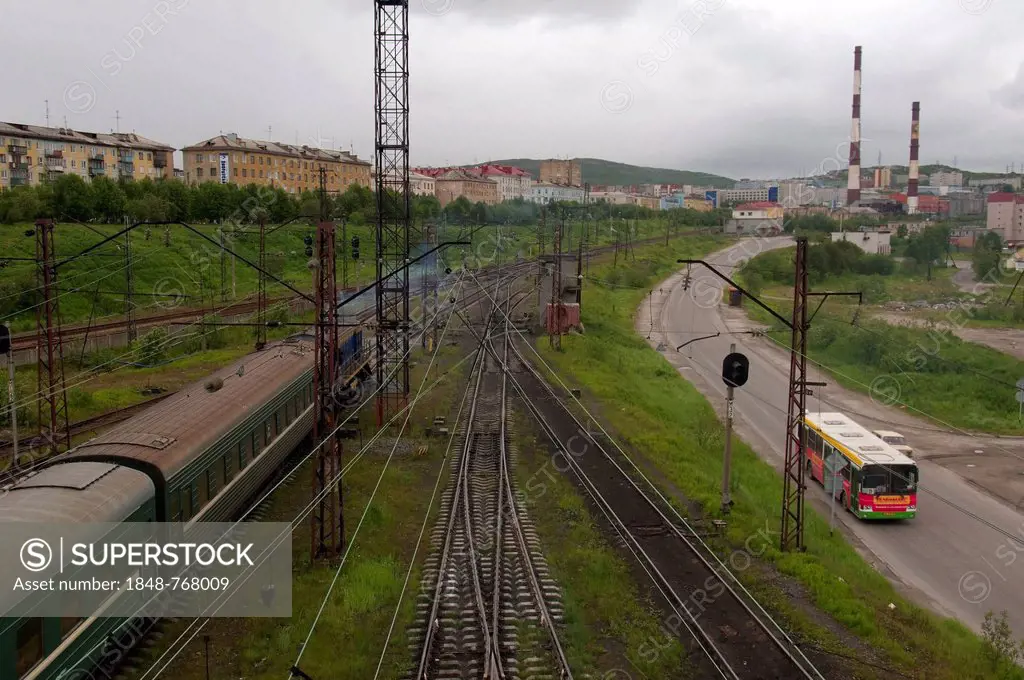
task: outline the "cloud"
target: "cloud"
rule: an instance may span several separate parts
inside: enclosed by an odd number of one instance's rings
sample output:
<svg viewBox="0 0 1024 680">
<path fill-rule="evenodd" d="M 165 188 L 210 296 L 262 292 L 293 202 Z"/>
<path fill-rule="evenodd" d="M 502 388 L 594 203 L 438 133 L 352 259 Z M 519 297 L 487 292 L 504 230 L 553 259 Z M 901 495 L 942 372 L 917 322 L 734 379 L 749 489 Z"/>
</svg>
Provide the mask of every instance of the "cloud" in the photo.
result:
<svg viewBox="0 0 1024 680">
<path fill-rule="evenodd" d="M 849 138 L 853 47 L 864 46 L 863 105 L 864 160 L 905 164 L 908 155 L 911 100 L 922 101 L 922 162 L 959 159 L 974 169 L 1000 169 L 1021 159 L 1008 154 L 1024 145 L 1024 79 L 1019 28 L 1024 22 L 1024 2 L 994 2 L 968 13 L 959 0 L 861 0 L 855 3 L 823 3 L 817 0 L 424 0 L 410 0 L 410 144 L 414 164 L 470 163 L 474 158 L 576 156 L 717 172 L 734 177 L 788 175 L 812 169 Z M 243 4 L 194 0 L 147 0 L 143 3 L 76 0 L 55 13 L 43 3 L 14 3 L 4 9 L 5 26 L 48 26 L 45 49 L 31 31 L 10 31 L 5 46 L 9 54 L 31 55 L 5 74 L 9 96 L 3 118 L 42 125 L 46 100 L 50 101 L 51 123 L 104 132 L 117 125 L 181 148 L 224 131 L 288 142 L 323 139 L 370 159 L 374 151 L 374 6 L 366 0 L 248 0 Z M 177 10 L 154 22 L 155 10 Z"/>
<path fill-rule="evenodd" d="M 993 99 L 1000 104 L 1009 109 L 1017 111 L 1024 111 L 1024 62 L 1022 62 L 1015 77 L 1009 82 L 1004 85 L 993 92 Z"/>
</svg>

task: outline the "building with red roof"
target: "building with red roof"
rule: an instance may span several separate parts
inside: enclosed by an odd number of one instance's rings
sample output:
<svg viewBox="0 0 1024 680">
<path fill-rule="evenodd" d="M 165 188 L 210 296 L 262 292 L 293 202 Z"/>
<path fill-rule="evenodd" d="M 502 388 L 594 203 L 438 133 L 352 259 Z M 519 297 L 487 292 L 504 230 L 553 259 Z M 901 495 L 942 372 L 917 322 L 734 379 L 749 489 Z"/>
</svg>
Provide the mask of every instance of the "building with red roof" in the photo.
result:
<svg viewBox="0 0 1024 680">
<path fill-rule="evenodd" d="M 526 198 L 529 194 L 532 181 L 531 175 L 524 170 L 514 166 L 495 164 L 486 164 L 470 169 L 474 173 L 497 182 L 499 199 L 503 201 Z"/>
</svg>

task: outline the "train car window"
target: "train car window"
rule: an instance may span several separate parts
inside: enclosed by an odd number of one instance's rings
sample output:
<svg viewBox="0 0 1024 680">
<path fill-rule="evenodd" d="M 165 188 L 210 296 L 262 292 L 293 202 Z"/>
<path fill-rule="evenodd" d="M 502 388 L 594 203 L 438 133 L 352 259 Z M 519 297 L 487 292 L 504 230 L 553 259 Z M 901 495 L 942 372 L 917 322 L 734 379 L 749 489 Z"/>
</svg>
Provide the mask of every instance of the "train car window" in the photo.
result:
<svg viewBox="0 0 1024 680">
<path fill-rule="evenodd" d="M 280 419 L 280 413 L 275 411 L 273 421 L 274 419 L 274 433 L 276 437 L 281 432 Z"/>
<path fill-rule="evenodd" d="M 257 430 L 253 430 L 252 437 L 252 457 L 254 458 L 260 454 L 261 449 L 260 445 L 259 434 Z"/>
<path fill-rule="evenodd" d="M 169 503 L 168 514 L 172 521 L 181 521 L 181 514 L 180 491 L 175 491 L 169 494 Z"/>
<path fill-rule="evenodd" d="M 209 485 L 208 474 L 204 473 L 198 476 L 195 481 L 195 484 L 197 488 L 197 505 L 193 510 L 195 511 L 205 506 L 208 501 L 210 496 L 209 491 Z"/>
<path fill-rule="evenodd" d="M 80 617 L 61 617 L 60 623 L 61 639 L 62 639 L 72 632 L 79 624 L 84 619 Z"/>
<path fill-rule="evenodd" d="M 242 439 L 238 445 L 238 468 L 240 472 L 247 465 L 246 452 L 247 443 L 246 439 Z"/>
<path fill-rule="evenodd" d="M 27 620 L 18 630 L 16 638 L 17 653 L 16 666 L 16 677 L 20 678 L 28 673 L 43 657 L 43 618 L 35 617 Z"/>
<path fill-rule="evenodd" d="M 285 402 L 284 407 L 284 421 L 286 428 L 290 424 L 291 420 L 291 401 Z"/>
<path fill-rule="evenodd" d="M 233 466 L 233 457 L 229 454 L 227 454 L 222 458 L 223 466 L 224 484 L 226 485 L 230 482 L 234 475 Z"/>
<path fill-rule="evenodd" d="M 223 461 L 218 460 L 209 468 L 207 472 L 209 479 L 210 498 L 212 498 L 218 493 L 225 483 Z"/>
<path fill-rule="evenodd" d="M 264 430 L 265 434 L 264 441 L 264 449 L 268 447 L 273 438 L 272 428 L 272 424 L 270 420 L 267 420 L 264 425 Z"/>
</svg>

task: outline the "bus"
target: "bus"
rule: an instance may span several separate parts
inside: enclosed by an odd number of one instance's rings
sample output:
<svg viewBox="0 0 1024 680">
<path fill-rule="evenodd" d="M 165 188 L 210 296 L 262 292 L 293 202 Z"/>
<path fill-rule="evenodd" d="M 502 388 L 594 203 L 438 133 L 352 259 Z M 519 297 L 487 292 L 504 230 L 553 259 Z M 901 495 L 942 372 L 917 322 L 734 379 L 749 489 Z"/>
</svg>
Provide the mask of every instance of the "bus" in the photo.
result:
<svg viewBox="0 0 1024 680">
<path fill-rule="evenodd" d="M 916 516 L 918 469 L 915 462 L 842 413 L 806 413 L 804 420 L 806 439 L 806 471 L 826 489 L 846 509 L 861 519 L 908 519 Z"/>
</svg>

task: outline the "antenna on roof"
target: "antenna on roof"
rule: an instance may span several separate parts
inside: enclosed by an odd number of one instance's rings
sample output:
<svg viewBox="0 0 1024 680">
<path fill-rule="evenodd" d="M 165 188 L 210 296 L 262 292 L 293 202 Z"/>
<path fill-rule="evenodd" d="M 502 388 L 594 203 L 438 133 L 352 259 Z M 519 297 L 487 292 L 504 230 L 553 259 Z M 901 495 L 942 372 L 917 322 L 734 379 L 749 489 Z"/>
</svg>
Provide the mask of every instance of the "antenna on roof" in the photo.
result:
<svg viewBox="0 0 1024 680">
<path fill-rule="evenodd" d="M 272 126 L 268 125 L 268 141 L 271 141 L 272 139 Z"/>
<path fill-rule="evenodd" d="M 63 120 L 64 128 L 67 129 L 68 127 L 67 119 L 66 114 L 63 118 Z"/>
<path fill-rule="evenodd" d="M 116 110 L 115 113 L 116 128 L 116 132 L 119 133 L 120 131 L 119 125 L 120 121 L 120 117 L 119 110 Z"/>
<path fill-rule="evenodd" d="M 45 108 L 45 116 L 46 126 L 49 127 L 50 125 L 50 118 L 48 100 L 44 100 Z"/>
</svg>

